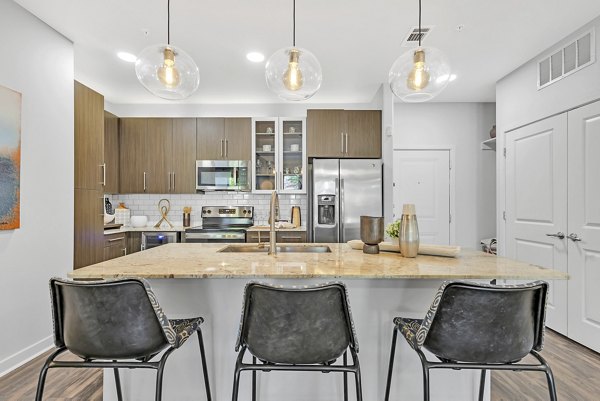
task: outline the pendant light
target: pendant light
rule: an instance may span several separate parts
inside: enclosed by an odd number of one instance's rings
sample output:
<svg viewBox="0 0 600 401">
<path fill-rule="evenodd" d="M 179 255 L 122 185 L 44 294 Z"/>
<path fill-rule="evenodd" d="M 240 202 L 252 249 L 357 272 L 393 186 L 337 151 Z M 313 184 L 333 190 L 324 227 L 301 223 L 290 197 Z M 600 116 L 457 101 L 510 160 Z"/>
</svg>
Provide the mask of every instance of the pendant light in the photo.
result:
<svg viewBox="0 0 600 401">
<path fill-rule="evenodd" d="M 284 100 L 299 101 L 308 99 L 314 95 L 320 87 L 322 82 L 322 72 L 320 64 L 316 57 L 308 50 L 296 47 L 296 23 L 295 0 L 293 0 L 293 46 L 284 48 L 279 50 L 272 55 L 266 63 L 265 72 L 265 76 L 268 88 Z"/>
<path fill-rule="evenodd" d="M 435 97 L 446 87 L 450 80 L 451 74 L 451 69 L 444 54 L 437 49 L 430 47 L 423 47 L 421 44 L 421 0 L 419 0 L 419 47 L 415 50 L 411 50 L 401 55 L 394 63 L 389 73 L 389 84 L 392 91 L 397 97 L 406 102 L 425 102 Z"/>
<path fill-rule="evenodd" d="M 137 77 L 140 82 L 148 91 L 157 96 L 165 99 L 174 100 L 184 99 L 188 97 L 197 90 L 199 83 L 199 71 L 197 66 L 191 57 L 185 52 L 179 48 L 170 44 L 170 0 L 167 0 L 167 44 L 153 45 L 146 48 L 140 53 L 135 65 L 135 69 Z"/>
</svg>

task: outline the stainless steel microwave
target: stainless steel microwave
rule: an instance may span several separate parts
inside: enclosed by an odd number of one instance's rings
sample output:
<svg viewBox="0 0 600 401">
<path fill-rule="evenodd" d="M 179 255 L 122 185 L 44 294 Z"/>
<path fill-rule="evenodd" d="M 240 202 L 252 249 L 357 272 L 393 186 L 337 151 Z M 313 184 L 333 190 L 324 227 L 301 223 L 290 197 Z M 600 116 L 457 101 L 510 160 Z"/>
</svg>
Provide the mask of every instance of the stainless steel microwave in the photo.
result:
<svg viewBox="0 0 600 401">
<path fill-rule="evenodd" d="M 234 191 L 250 191 L 251 187 L 250 182 L 250 172 L 249 170 L 250 162 L 243 160 L 200 160 L 196 162 L 196 189 L 204 191 L 229 190 Z"/>
</svg>

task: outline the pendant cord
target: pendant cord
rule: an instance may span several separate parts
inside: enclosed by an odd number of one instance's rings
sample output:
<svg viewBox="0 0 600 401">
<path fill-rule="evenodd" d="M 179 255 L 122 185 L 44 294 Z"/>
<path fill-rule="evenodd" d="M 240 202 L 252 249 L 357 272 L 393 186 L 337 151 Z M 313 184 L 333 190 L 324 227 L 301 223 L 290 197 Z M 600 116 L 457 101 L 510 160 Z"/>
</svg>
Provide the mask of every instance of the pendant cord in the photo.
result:
<svg viewBox="0 0 600 401">
<path fill-rule="evenodd" d="M 167 13 L 168 19 L 167 23 L 168 35 L 167 35 L 168 37 L 167 44 L 170 45 L 170 0 L 167 0 L 168 8 Z"/>
<path fill-rule="evenodd" d="M 296 47 L 296 2 L 297 1 L 293 0 L 293 47 Z"/>
<path fill-rule="evenodd" d="M 422 36 L 421 25 L 421 0 L 419 0 L 419 47 L 421 47 L 421 40 Z"/>
</svg>

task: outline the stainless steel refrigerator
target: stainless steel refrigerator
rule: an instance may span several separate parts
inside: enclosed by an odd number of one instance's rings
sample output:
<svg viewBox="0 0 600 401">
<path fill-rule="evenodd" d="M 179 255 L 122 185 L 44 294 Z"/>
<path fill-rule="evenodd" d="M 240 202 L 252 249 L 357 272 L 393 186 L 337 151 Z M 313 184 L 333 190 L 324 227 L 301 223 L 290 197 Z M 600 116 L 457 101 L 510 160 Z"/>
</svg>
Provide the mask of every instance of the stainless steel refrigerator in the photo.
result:
<svg viewBox="0 0 600 401">
<path fill-rule="evenodd" d="M 383 196 L 382 161 L 378 159 L 313 159 L 309 186 L 311 222 L 310 227 L 310 239 L 317 243 L 330 243 L 344 242 L 355 239 L 360 239 L 360 215 L 377 216 L 383 216 Z"/>
</svg>

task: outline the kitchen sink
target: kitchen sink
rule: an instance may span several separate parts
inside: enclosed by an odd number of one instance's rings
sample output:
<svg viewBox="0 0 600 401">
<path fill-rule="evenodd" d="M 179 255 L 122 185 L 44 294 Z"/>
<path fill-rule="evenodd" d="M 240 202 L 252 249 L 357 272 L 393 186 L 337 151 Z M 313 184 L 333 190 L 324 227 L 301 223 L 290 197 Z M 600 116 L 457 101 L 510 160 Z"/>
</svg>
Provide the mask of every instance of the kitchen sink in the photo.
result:
<svg viewBox="0 0 600 401">
<path fill-rule="evenodd" d="M 331 249 L 325 245 L 277 245 L 277 252 L 282 253 L 330 253 Z M 231 252 L 238 253 L 255 253 L 268 252 L 270 246 L 266 245 L 260 245 L 229 245 L 219 250 L 218 252 L 223 252 L 227 253 Z"/>
</svg>

